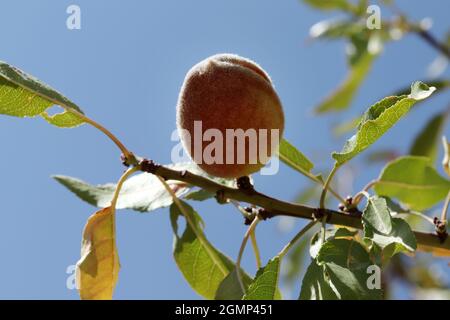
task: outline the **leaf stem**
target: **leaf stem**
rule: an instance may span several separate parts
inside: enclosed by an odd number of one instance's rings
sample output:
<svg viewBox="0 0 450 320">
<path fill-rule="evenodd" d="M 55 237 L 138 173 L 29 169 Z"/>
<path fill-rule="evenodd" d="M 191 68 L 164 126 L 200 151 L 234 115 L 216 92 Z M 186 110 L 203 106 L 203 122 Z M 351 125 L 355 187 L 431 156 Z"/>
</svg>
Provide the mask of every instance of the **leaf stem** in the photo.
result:
<svg viewBox="0 0 450 320">
<path fill-rule="evenodd" d="M 124 182 L 135 172 L 140 170 L 140 167 L 138 166 L 130 168 L 129 169 L 125 171 L 125 172 L 120 178 L 117 184 L 110 206 L 115 209 L 119 196 L 121 188 L 122 188 Z"/>
<path fill-rule="evenodd" d="M 240 270 L 241 261 L 243 256 L 244 251 L 249 238 L 256 227 L 260 220 L 259 220 L 258 216 L 256 216 L 248 228 L 245 234 L 241 244 L 236 262 L 236 271 L 239 284 L 243 293 L 245 294 L 246 292 L 245 287 L 243 283 L 242 276 Z"/>
<path fill-rule="evenodd" d="M 102 132 L 103 133 L 115 143 L 122 153 L 128 164 L 132 165 L 136 165 L 137 161 L 135 157 L 124 145 L 118 138 L 107 129 L 103 126 L 97 122 L 91 119 L 85 115 L 71 108 L 65 106 L 65 110 L 75 115 Z"/>
<path fill-rule="evenodd" d="M 441 219 L 440 220 L 444 223 L 446 223 L 447 219 L 447 214 L 450 202 L 450 190 L 449 193 L 447 195 L 442 211 L 441 215 Z"/>
<path fill-rule="evenodd" d="M 232 199 L 236 201 L 248 203 L 254 205 L 263 209 L 260 214 L 261 219 L 272 218 L 278 216 L 288 216 L 298 218 L 313 220 L 319 209 L 312 207 L 288 202 L 268 196 L 254 189 L 245 191 L 235 188 L 225 186 L 202 176 L 186 171 L 175 170 L 161 165 L 157 165 L 149 160 L 141 161 L 142 171 L 162 177 L 167 180 L 172 180 L 184 182 L 190 185 L 196 186 L 215 194 L 219 193 L 225 199 Z M 340 225 L 358 229 L 362 229 L 361 217 L 347 214 L 332 209 L 322 208 L 320 211 L 328 216 L 327 221 L 328 224 Z M 414 231 L 417 243 L 423 247 L 430 247 L 450 251 L 450 237 L 443 241 L 440 240 L 436 234 Z M 146 161 L 147 165 L 142 165 Z"/>
<path fill-rule="evenodd" d="M 259 248 L 257 243 L 256 234 L 256 230 L 253 230 L 253 231 L 250 235 L 252 246 L 254 252 L 256 263 L 257 270 L 258 269 L 260 269 L 262 265 L 261 260 Z"/>
<path fill-rule="evenodd" d="M 361 200 L 364 195 L 377 183 L 378 183 L 378 180 L 375 179 L 375 180 L 370 181 L 361 191 L 356 194 L 353 198 L 352 204 L 355 206 L 357 206 Z"/>
<path fill-rule="evenodd" d="M 310 222 L 298 232 L 278 254 L 278 255 L 280 258 L 280 259 L 286 255 L 286 254 L 299 239 L 317 223 L 316 219 L 315 221 Z"/>
<path fill-rule="evenodd" d="M 339 167 L 336 163 L 332 169 L 325 182 L 320 198 L 319 209 L 324 209 L 325 208 L 325 204 L 326 194 L 328 190 L 328 188 L 333 178 Z M 326 240 L 325 236 L 326 232 L 326 221 L 328 217 L 325 213 L 322 218 L 321 226 L 323 238 L 323 244 Z M 346 201 L 342 202 L 345 203 L 345 202 Z"/>
</svg>

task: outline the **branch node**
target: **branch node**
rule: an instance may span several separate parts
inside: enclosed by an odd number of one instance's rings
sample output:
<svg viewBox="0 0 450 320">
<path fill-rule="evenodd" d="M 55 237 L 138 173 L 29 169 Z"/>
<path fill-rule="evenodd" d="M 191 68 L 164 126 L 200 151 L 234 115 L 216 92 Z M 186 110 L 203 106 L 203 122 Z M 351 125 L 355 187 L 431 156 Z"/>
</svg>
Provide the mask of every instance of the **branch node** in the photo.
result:
<svg viewBox="0 0 450 320">
<path fill-rule="evenodd" d="M 140 163 L 141 171 L 146 172 L 153 174 L 155 174 L 157 170 L 162 166 L 160 165 L 155 163 L 153 160 L 143 159 Z"/>
<path fill-rule="evenodd" d="M 136 158 L 133 153 L 130 152 L 129 156 L 128 157 L 124 154 L 122 153 L 120 157 L 121 161 L 122 164 L 127 167 L 134 166 L 138 164 L 138 160 Z"/>
<path fill-rule="evenodd" d="M 216 191 L 215 198 L 219 204 L 225 204 L 229 201 L 228 200 L 225 196 L 225 191 L 222 189 Z"/>
<path fill-rule="evenodd" d="M 237 179 L 237 185 L 238 189 L 245 191 L 254 191 L 254 187 L 251 182 L 249 177 L 248 176 L 244 176 Z"/>
<path fill-rule="evenodd" d="M 326 216 L 326 222 L 328 223 L 330 220 L 331 219 L 331 215 L 328 211 L 328 210 L 321 208 L 315 208 L 314 213 L 313 211 L 312 216 L 313 220 L 319 221 L 317 220 L 322 220 L 323 217 Z"/>
<path fill-rule="evenodd" d="M 445 220 L 443 221 L 436 217 L 434 217 L 433 221 L 435 226 L 435 230 L 437 235 L 438 236 L 441 243 L 444 243 L 448 236 L 447 227 L 447 221 Z"/>
</svg>

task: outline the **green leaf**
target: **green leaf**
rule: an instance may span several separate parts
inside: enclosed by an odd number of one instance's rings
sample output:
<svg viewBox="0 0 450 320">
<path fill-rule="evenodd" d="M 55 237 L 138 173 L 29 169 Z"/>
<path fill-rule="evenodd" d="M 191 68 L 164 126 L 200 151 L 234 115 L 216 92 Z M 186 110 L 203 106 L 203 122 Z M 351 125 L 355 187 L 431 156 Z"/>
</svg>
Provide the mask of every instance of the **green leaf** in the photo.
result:
<svg viewBox="0 0 450 320">
<path fill-rule="evenodd" d="M 361 116 L 358 116 L 358 117 L 348 120 L 337 125 L 333 128 L 333 134 L 337 137 L 341 137 L 341 136 L 350 132 L 356 129 L 361 121 Z"/>
<path fill-rule="evenodd" d="M 41 116 L 53 125 L 60 127 L 73 127 L 78 126 L 84 123 L 83 119 L 76 114 L 84 114 L 79 107 L 61 94 L 32 76 L 4 62 L 0 61 L 0 114 L 18 117 L 30 117 Z M 63 112 L 51 116 L 47 114 L 47 109 L 55 105 L 64 108 Z"/>
<path fill-rule="evenodd" d="M 303 279 L 299 299 L 302 300 L 337 300 L 338 298 L 325 275 L 324 270 L 324 266 L 318 265 L 316 260 L 312 260 L 312 261 L 307 270 Z"/>
<path fill-rule="evenodd" d="M 154 175 L 147 173 L 139 173 L 126 180 L 121 190 L 116 208 L 119 209 L 132 209 L 141 212 L 149 212 L 164 207 L 170 206 L 173 202 L 170 194 L 168 194 L 161 182 Z M 109 206 L 115 190 L 116 185 L 111 183 L 100 185 L 93 185 L 78 179 L 66 176 L 56 175 L 53 178 L 74 193 L 81 199 L 94 206 L 103 208 Z M 179 163 L 167 165 L 167 167 L 176 170 L 186 170 L 203 176 L 208 178 L 212 178 L 203 172 L 193 163 Z M 183 182 L 173 181 L 168 181 L 169 185 L 175 192 L 178 197 L 188 196 L 187 192 L 192 188 Z M 204 191 L 200 190 L 197 194 L 190 194 L 189 199 L 196 200 L 200 200 L 201 196 L 205 196 Z M 221 179 L 214 179 L 214 181 L 230 186 L 234 185 L 234 182 Z"/>
<path fill-rule="evenodd" d="M 428 86 L 431 87 L 435 87 L 436 89 L 436 94 L 437 94 L 441 93 L 450 88 L 450 80 L 444 79 L 440 79 L 438 80 L 432 80 L 428 82 Z M 396 91 L 396 92 L 390 95 L 394 96 L 399 96 L 408 95 L 410 92 L 411 88 L 409 87 L 405 87 L 401 89 Z"/>
<path fill-rule="evenodd" d="M 364 223 L 364 238 L 376 244 L 383 249 L 383 253 L 384 259 L 389 258 L 399 252 L 405 251 L 406 252 L 414 252 L 417 247 L 415 236 L 407 222 L 400 218 L 392 218 L 392 231 L 388 234 L 383 234 L 374 229 L 368 224 Z"/>
<path fill-rule="evenodd" d="M 204 225 L 202 220 L 198 213 L 194 211 L 192 207 L 185 202 L 180 200 L 183 206 L 194 226 L 187 224 L 181 237 L 178 232 L 178 218 L 183 215 L 179 208 L 173 203 L 170 208 L 170 217 L 173 230 L 175 235 L 174 240 L 174 250 L 173 254 L 178 267 L 189 284 L 198 294 L 207 299 L 214 299 L 216 295 L 222 299 L 231 299 L 236 298 L 236 288 L 239 284 L 235 276 L 226 277 L 235 269 L 235 262 L 213 247 L 211 243 L 204 236 L 203 229 Z M 252 280 L 243 270 L 241 273 L 244 285 L 250 283 Z M 198 237 L 199 233 L 203 236 L 204 241 Z"/>
<path fill-rule="evenodd" d="M 341 299 L 381 299 L 382 294 L 381 289 L 368 289 L 367 282 L 369 275 L 367 271 L 369 266 L 374 264 L 371 260 L 367 251 L 360 243 L 352 239 L 333 239 L 328 241 L 322 246 L 316 259 L 319 264 L 323 265 L 329 280 L 337 295 Z"/>
<path fill-rule="evenodd" d="M 338 10 L 351 11 L 353 7 L 353 5 L 346 0 L 303 0 L 304 2 L 314 8 L 322 10 Z"/>
<path fill-rule="evenodd" d="M 365 24 L 360 24 L 353 21 L 345 20 L 323 20 L 313 25 L 310 29 L 310 36 L 313 38 L 336 39 L 344 37 L 349 37 L 364 31 L 366 28 Z"/>
<path fill-rule="evenodd" d="M 439 175 L 432 165 L 428 158 L 412 156 L 405 156 L 391 162 L 384 168 L 374 188 L 375 192 L 381 196 L 386 196 L 396 198 L 413 210 L 421 211 L 431 207 L 444 199 L 448 193 L 450 188 L 450 182 Z"/>
<path fill-rule="evenodd" d="M 441 135 L 447 119 L 449 112 L 445 111 L 446 112 L 439 113 L 430 119 L 426 125 L 419 133 L 416 137 L 410 149 L 409 154 L 416 156 L 424 156 L 430 158 L 432 162 L 435 162 L 437 157 L 438 149 L 441 139 Z"/>
<path fill-rule="evenodd" d="M 212 193 L 203 189 L 198 190 L 192 191 L 185 195 L 184 198 L 184 199 L 189 200 L 199 201 L 203 201 L 214 197 L 215 195 Z"/>
<path fill-rule="evenodd" d="M 280 258 L 277 256 L 269 261 L 266 266 L 259 269 L 256 275 L 254 281 L 250 285 L 247 290 L 247 292 L 243 299 L 246 300 L 275 300 L 278 288 L 278 284 L 280 265 Z"/>
<path fill-rule="evenodd" d="M 224 279 L 220 284 L 216 292 L 215 300 L 240 300 L 244 297 L 244 293 L 239 283 L 238 276 L 236 267 L 224 278 Z M 243 276 L 242 279 L 245 288 L 247 289 L 253 280 L 248 276 Z M 241 276 L 243 273 L 241 271 Z"/>
<path fill-rule="evenodd" d="M 342 111 L 350 106 L 356 93 L 372 66 L 375 56 L 367 52 L 362 54 L 359 60 L 351 66 L 350 70 L 344 80 L 335 91 L 334 91 L 319 104 L 315 109 L 315 113 L 323 113 L 333 111 Z"/>
<path fill-rule="evenodd" d="M 332 239 L 349 238 L 353 238 L 357 233 L 357 231 L 352 231 L 346 228 L 341 228 L 337 229 L 336 228 L 332 229 L 327 229 L 326 231 L 325 240 L 327 241 Z M 320 230 L 311 238 L 310 245 L 309 253 L 312 258 L 316 258 L 322 246 L 323 242 L 322 230 Z"/>
<path fill-rule="evenodd" d="M 295 170 L 296 170 L 303 174 L 309 175 L 314 166 L 312 162 L 302 153 L 285 139 L 282 139 L 280 143 L 279 150 L 279 156 L 280 160 Z"/>
<path fill-rule="evenodd" d="M 367 283 L 369 276 L 367 269 L 373 264 L 366 249 L 358 242 L 353 239 L 343 238 L 331 238 L 322 245 L 316 257 L 312 262 L 307 271 L 303 280 L 300 299 L 381 299 L 381 289 L 369 289 Z M 344 237 L 348 232 L 341 231 Z"/>
<path fill-rule="evenodd" d="M 368 225 L 373 229 L 383 234 L 387 234 L 391 233 L 392 229 L 391 215 L 386 201 L 385 199 L 377 196 L 373 196 L 368 199 L 366 206 L 363 212 L 362 218 L 364 223 Z"/>
<path fill-rule="evenodd" d="M 424 83 L 416 82 L 412 85 L 410 95 L 406 96 L 392 97 L 388 97 L 378 102 L 369 108 L 364 115 L 358 127 L 357 133 L 347 141 L 340 153 L 333 152 L 332 156 L 336 161 L 337 165 L 341 165 L 366 149 L 383 135 L 389 129 L 404 115 L 408 112 L 412 105 L 422 99 L 429 97 L 436 88 L 426 86 Z"/>
</svg>

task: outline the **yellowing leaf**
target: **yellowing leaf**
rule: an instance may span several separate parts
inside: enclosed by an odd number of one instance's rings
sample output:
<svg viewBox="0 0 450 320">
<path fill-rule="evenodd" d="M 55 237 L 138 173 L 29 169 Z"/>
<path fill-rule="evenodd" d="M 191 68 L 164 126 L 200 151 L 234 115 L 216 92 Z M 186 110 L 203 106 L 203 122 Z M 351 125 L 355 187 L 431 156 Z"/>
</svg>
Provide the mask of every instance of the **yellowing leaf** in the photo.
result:
<svg viewBox="0 0 450 320">
<path fill-rule="evenodd" d="M 88 300 L 103 300 L 112 299 L 114 289 L 118 279 L 118 273 L 120 268 L 115 236 L 115 209 L 108 207 L 98 211 L 89 218 L 85 227 L 83 234 L 81 253 L 81 257 L 76 266 L 76 274 L 77 286 L 79 290 L 81 299 Z"/>
</svg>

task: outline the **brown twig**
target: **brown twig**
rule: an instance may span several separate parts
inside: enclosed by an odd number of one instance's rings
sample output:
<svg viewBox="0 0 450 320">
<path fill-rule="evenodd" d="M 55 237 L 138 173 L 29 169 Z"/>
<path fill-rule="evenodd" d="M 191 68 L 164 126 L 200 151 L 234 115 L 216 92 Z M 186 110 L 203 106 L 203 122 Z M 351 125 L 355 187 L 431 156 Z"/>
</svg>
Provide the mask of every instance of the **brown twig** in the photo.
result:
<svg viewBox="0 0 450 320">
<path fill-rule="evenodd" d="M 178 171 L 156 164 L 150 160 L 143 160 L 140 165 L 142 171 L 151 173 L 160 177 L 166 180 L 172 180 L 181 181 L 201 188 L 214 194 L 218 194 L 225 199 L 230 199 L 255 205 L 262 208 L 260 217 L 266 219 L 278 216 L 287 216 L 312 220 L 321 218 L 327 215 L 327 223 L 360 229 L 362 229 L 362 224 L 360 216 L 329 209 L 321 209 L 288 202 L 273 198 L 261 193 L 254 189 L 246 190 L 245 191 L 235 188 L 228 187 L 206 178 L 192 173 L 188 171 Z M 450 251 L 450 237 L 443 241 L 435 234 L 415 231 L 414 233 L 418 244 L 423 247 L 430 247 Z"/>
</svg>

